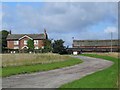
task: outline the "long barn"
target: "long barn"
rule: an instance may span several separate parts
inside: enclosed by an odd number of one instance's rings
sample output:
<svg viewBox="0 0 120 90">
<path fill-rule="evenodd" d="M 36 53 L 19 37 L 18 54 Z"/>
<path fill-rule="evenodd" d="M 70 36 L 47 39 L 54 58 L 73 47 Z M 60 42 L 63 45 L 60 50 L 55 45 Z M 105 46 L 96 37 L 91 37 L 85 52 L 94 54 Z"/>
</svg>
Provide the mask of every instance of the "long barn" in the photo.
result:
<svg viewBox="0 0 120 90">
<path fill-rule="evenodd" d="M 110 52 L 110 51 L 114 52 L 118 52 L 119 50 L 119 40 L 115 39 L 114 40 L 110 41 L 112 40 L 73 40 L 72 48 L 69 48 L 68 51 L 71 52 L 75 51 L 80 52 Z"/>
</svg>

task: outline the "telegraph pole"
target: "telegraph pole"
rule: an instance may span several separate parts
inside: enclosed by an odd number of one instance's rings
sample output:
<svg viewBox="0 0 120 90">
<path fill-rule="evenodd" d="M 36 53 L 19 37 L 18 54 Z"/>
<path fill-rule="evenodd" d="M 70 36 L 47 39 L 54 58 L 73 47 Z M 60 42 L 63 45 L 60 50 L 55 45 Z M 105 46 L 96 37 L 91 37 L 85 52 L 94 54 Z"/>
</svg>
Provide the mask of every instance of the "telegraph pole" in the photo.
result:
<svg viewBox="0 0 120 90">
<path fill-rule="evenodd" d="M 113 36 L 111 31 L 111 33 L 111 53 L 112 51 L 112 38 Z"/>
<path fill-rule="evenodd" d="M 74 41 L 72 44 L 72 47 L 74 47 Z M 72 37 L 72 40 L 74 40 L 74 37 Z"/>
</svg>

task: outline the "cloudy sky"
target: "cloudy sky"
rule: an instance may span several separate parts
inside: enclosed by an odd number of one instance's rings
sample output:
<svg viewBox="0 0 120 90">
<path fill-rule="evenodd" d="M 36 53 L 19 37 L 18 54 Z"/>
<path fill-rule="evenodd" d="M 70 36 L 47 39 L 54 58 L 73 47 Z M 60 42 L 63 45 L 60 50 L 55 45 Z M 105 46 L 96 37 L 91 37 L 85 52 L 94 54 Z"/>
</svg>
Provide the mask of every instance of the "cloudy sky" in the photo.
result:
<svg viewBox="0 0 120 90">
<path fill-rule="evenodd" d="M 86 40 L 90 39 L 110 39 L 110 32 L 113 32 L 113 38 L 116 39 L 118 38 L 117 24 L 118 20 L 118 12 L 117 1 L 116 3 L 114 2 L 88 2 L 61 2 L 59 3 L 53 2 L 10 2 L 3 2 L 2 5 L 2 29 L 12 30 L 12 33 L 22 34 L 23 33 L 29 34 L 34 33 L 43 33 L 44 28 L 46 28 L 48 34 L 50 39 L 54 39 L 54 40 L 58 39 L 62 39 L 65 41 L 65 45 L 67 45 L 71 46 L 72 44 L 72 37 L 74 37 L 74 39 Z"/>
</svg>

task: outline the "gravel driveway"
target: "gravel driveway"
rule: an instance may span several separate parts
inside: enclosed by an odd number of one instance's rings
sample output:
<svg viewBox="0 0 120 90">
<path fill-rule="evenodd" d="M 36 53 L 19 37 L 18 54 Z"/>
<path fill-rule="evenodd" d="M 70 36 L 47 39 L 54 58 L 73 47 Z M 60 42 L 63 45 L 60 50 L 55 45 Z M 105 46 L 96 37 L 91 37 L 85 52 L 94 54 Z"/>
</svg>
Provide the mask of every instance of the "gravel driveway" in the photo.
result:
<svg viewBox="0 0 120 90">
<path fill-rule="evenodd" d="M 113 62 L 101 59 L 91 58 L 92 57 L 79 56 L 75 56 L 73 57 L 79 58 L 84 61 L 83 63 L 76 65 L 64 68 L 58 69 L 47 71 L 34 73 L 32 74 L 28 74 L 16 75 L 5 78 L 2 79 L 2 87 L 5 88 L 57 88 L 61 86 L 61 85 L 75 80 L 83 77 L 89 74 L 91 74 L 97 71 L 102 70 L 112 65 L 113 63 Z"/>
</svg>

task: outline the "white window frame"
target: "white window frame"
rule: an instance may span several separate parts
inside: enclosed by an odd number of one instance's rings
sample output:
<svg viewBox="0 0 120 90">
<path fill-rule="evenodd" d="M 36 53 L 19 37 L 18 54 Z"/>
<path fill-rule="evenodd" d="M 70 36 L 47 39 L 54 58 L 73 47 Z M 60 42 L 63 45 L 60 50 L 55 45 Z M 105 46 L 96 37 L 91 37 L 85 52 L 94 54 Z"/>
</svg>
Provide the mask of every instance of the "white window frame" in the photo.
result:
<svg viewBox="0 0 120 90">
<path fill-rule="evenodd" d="M 19 49 L 19 47 L 18 46 L 14 46 L 14 49 Z"/>
<path fill-rule="evenodd" d="M 24 45 L 27 45 L 27 41 L 29 40 L 24 40 Z"/>
<path fill-rule="evenodd" d="M 44 49 L 44 46 L 42 46 L 42 49 Z"/>
<path fill-rule="evenodd" d="M 34 45 L 38 45 L 38 40 L 34 40 Z"/>
<path fill-rule="evenodd" d="M 19 41 L 17 39 L 15 42 L 14 40 L 14 45 L 19 45 Z"/>
<path fill-rule="evenodd" d="M 39 49 L 38 45 L 37 47 L 36 45 L 35 49 Z"/>
</svg>

